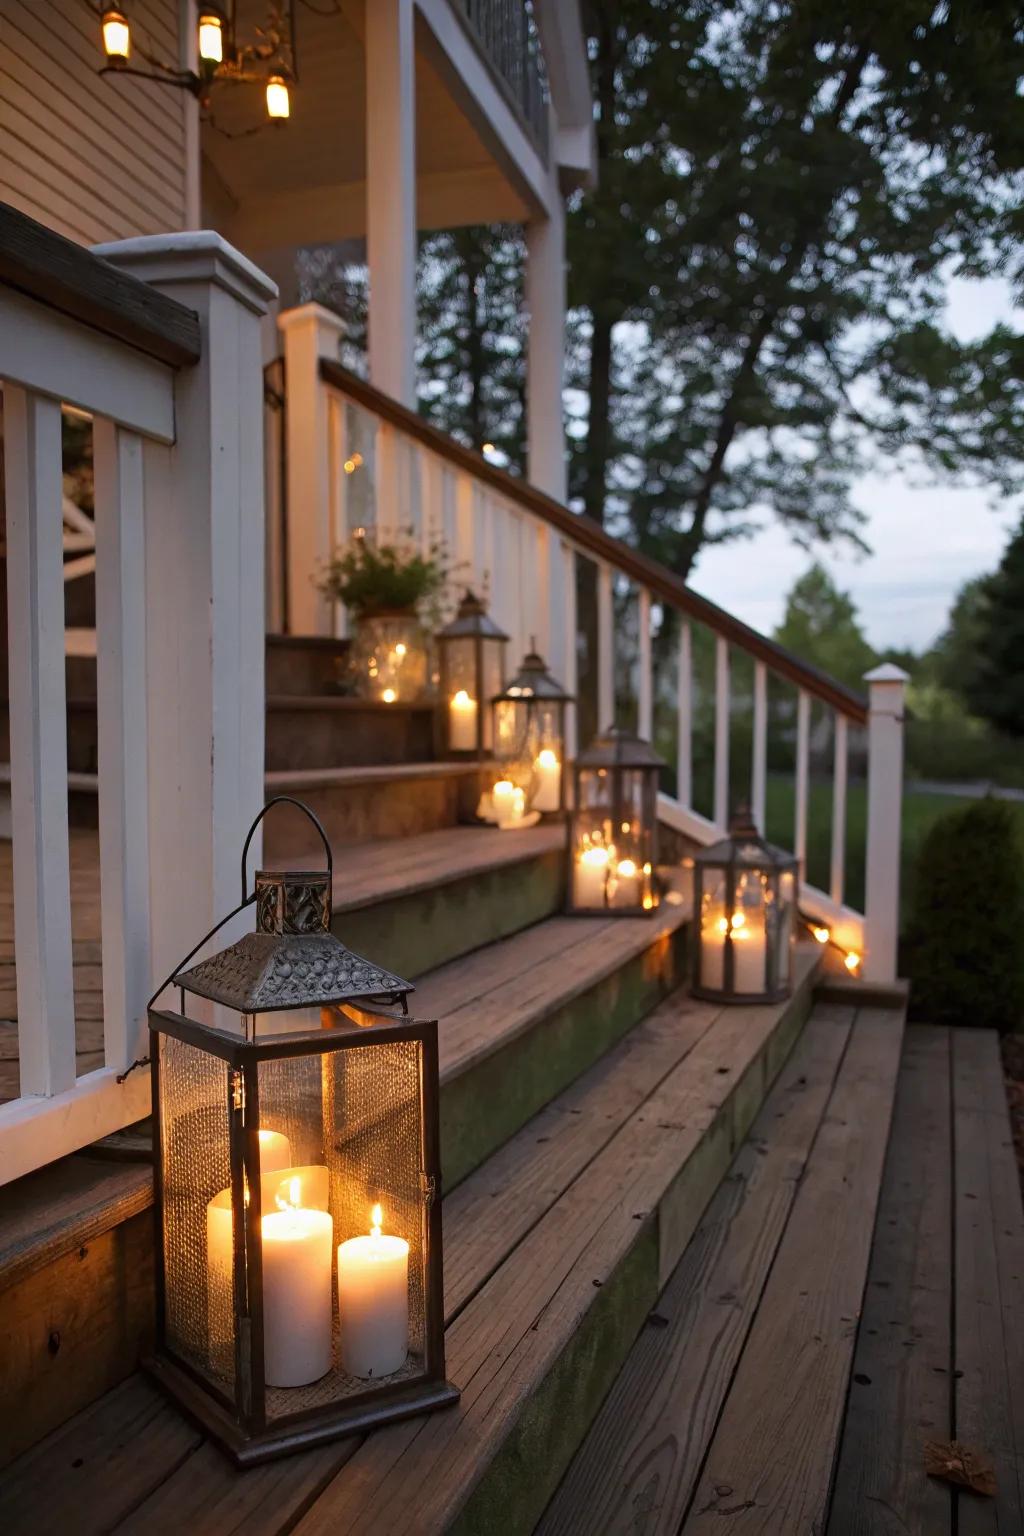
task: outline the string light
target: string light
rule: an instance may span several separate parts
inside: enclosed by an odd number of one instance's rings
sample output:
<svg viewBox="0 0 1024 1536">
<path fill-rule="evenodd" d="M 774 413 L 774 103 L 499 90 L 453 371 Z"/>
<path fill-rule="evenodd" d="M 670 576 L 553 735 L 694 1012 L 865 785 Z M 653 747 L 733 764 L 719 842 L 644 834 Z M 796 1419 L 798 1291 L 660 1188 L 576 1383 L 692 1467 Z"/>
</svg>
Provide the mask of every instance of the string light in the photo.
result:
<svg viewBox="0 0 1024 1536">
<path fill-rule="evenodd" d="M 108 8 L 103 12 L 101 25 L 104 51 L 108 60 L 115 63 L 128 61 L 131 50 L 131 39 L 130 28 L 127 18 L 116 9 Z"/>
<path fill-rule="evenodd" d="M 805 926 L 810 934 L 819 945 L 833 947 L 842 958 L 843 964 L 847 971 L 854 976 L 858 975 L 862 962 L 862 956 L 857 950 L 847 949 L 834 938 L 831 929 L 827 926 L 804 919 Z"/>
</svg>

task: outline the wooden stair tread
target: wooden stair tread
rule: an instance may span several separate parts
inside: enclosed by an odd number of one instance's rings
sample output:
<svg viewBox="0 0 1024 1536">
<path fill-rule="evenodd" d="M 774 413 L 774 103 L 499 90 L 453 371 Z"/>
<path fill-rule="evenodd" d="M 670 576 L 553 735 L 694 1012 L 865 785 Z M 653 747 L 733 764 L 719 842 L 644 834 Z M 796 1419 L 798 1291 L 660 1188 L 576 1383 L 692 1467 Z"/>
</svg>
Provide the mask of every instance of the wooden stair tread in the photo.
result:
<svg viewBox="0 0 1024 1536">
<path fill-rule="evenodd" d="M 997 1036 L 990 1031 L 919 1026 L 908 1028 L 873 1251 L 828 1527 L 830 1536 L 844 1536 L 851 1528 L 870 1536 L 897 1528 L 911 1536 L 965 1536 L 1024 1530 L 1024 1351 L 1019 1324 L 1024 1296 L 1024 1221 Z M 926 1477 L 922 1453 L 924 1440 L 946 1441 L 955 1438 L 990 1455 L 997 1475 L 995 1499 L 982 1499 Z"/>
<path fill-rule="evenodd" d="M 0 1189 L 0 1289 L 15 1283 L 26 1275 L 152 1204 L 152 1164 L 115 1162 L 83 1153 L 66 1157 Z"/>
<path fill-rule="evenodd" d="M 831 1467 L 827 1425 L 835 1426 L 845 1399 L 852 1331 L 873 1217 L 872 1169 L 878 1173 L 898 1061 L 902 1013 L 880 1016 L 820 1003 L 677 1267 L 539 1527 L 537 1536 L 558 1536 L 579 1530 L 666 1536 L 690 1529 L 772 1533 L 818 1530 Z M 875 1117 L 872 1126 L 860 1134 L 853 1117 L 863 1118 L 869 1096 Z M 816 1478 L 808 1466 L 822 1450 Z"/>
<path fill-rule="evenodd" d="M 480 773 L 480 765 L 475 762 L 433 762 L 429 762 L 324 768 L 277 770 L 265 773 L 265 782 L 268 793 L 281 793 L 304 787 L 341 786 L 366 783 L 386 783 L 428 778 L 435 779 L 460 778 Z"/>
<path fill-rule="evenodd" d="M 766 1071 L 766 1054 L 791 1013 L 784 1007 L 719 1011 L 676 994 L 458 1188 L 445 1202 L 449 1376 L 464 1390 L 458 1408 L 389 1427 L 361 1441 L 342 1442 L 239 1474 L 207 1443 L 182 1460 L 161 1414 L 135 1439 L 135 1454 L 154 1477 L 149 1498 L 123 1498 L 109 1476 L 100 1432 L 103 1404 L 37 1447 L 0 1478 L 0 1502 L 12 1512 L 8 1533 L 48 1526 L 50 1507 L 67 1507 L 68 1485 L 77 1479 L 79 1510 L 92 1512 L 94 1496 L 102 1505 L 102 1526 L 78 1524 L 82 1536 L 94 1529 L 159 1536 L 189 1523 L 196 1532 L 235 1530 L 258 1536 L 289 1530 L 415 1531 L 420 1536 L 446 1529 L 519 1422 L 525 1404 L 598 1308 L 622 1287 L 634 1306 L 657 1293 L 658 1202 L 674 1197 L 683 1169 L 704 1167 L 699 1152 L 707 1137 L 722 1137 L 727 1159 L 743 1086 Z M 97 1459 L 73 1468 L 79 1431 L 99 1450 Z M 818 956 L 800 954 L 801 996 L 806 995 Z M 641 1268 L 647 1277 L 637 1293 L 632 1283 Z"/>
</svg>

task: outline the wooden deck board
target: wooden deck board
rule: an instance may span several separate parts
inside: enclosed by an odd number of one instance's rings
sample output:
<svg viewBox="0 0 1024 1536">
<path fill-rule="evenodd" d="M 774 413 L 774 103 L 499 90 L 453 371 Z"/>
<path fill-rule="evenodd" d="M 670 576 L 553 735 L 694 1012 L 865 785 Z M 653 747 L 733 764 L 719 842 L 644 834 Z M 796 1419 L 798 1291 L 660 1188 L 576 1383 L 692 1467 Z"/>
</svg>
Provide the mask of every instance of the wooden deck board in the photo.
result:
<svg viewBox="0 0 1024 1536">
<path fill-rule="evenodd" d="M 853 1009 L 818 1007 L 670 1280 L 563 1483 L 537 1528 L 538 1536 L 575 1536 L 584 1529 L 614 1536 L 675 1536 L 686 1512 L 701 1463 L 780 1240 L 848 1039 Z"/>
<path fill-rule="evenodd" d="M 895 1529 L 907 1536 L 947 1536 L 952 1529 L 952 1496 L 948 1488 L 925 1475 L 922 1450 L 925 1439 L 948 1440 L 952 1429 L 952 1233 L 951 1210 L 952 1145 L 949 1030 L 912 1025 L 907 1031 L 866 1290 L 828 1526 L 829 1536 L 889 1536 Z"/>
<path fill-rule="evenodd" d="M 815 1531 L 824 1523 L 870 1249 L 902 1039 L 901 1014 L 866 1009 L 860 1013 L 801 1188 L 706 1459 L 682 1536 L 775 1536 Z"/>
</svg>

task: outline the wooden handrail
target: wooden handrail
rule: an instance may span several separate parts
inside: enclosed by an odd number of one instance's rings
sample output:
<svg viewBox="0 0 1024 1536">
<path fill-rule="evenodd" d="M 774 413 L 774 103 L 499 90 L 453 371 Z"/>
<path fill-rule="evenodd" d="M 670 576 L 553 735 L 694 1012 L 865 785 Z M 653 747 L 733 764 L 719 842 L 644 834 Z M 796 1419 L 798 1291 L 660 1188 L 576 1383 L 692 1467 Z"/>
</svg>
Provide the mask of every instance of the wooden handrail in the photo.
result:
<svg viewBox="0 0 1024 1536">
<path fill-rule="evenodd" d="M 469 473 L 554 528 L 588 556 L 608 564 L 668 604 L 765 663 L 768 668 L 860 726 L 867 723 L 868 712 L 865 698 L 693 591 L 669 569 L 609 533 L 588 516 L 575 513 L 527 482 L 493 465 L 375 387 L 331 359 L 320 360 L 321 379 L 433 451 L 449 463 Z"/>
<path fill-rule="evenodd" d="M 173 367 L 195 364 L 201 356 L 200 327 L 196 312 L 5 203 L 0 203 L 0 283 Z"/>
</svg>

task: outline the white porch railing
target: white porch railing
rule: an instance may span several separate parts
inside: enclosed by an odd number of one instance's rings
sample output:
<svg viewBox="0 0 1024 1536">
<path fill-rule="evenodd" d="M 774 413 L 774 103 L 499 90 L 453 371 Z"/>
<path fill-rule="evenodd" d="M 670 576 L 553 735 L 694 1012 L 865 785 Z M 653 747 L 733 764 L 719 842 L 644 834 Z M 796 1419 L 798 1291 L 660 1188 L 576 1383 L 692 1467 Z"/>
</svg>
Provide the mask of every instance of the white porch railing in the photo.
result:
<svg viewBox="0 0 1024 1536">
<path fill-rule="evenodd" d="M 215 235 L 172 236 L 125 242 L 96 257 L 0 204 L 0 375 L 3 397 L 15 948 L 20 1096 L 0 1106 L 0 1184 L 149 1114 L 150 1084 L 145 1066 L 121 1076 L 146 1053 L 146 1002 L 154 984 L 211 919 L 237 902 L 237 856 L 246 823 L 263 798 L 262 412 L 259 319 L 275 289 Z M 103 1067 L 77 1076 L 65 693 L 64 559 L 66 510 L 62 501 L 62 401 L 91 417 L 95 476 L 99 834 L 103 996 Z M 145 270 L 152 286 L 123 269 Z"/>
<path fill-rule="evenodd" d="M 806 873 L 811 786 L 812 704 L 831 717 L 831 855 L 827 889 L 802 881 L 801 904 L 808 916 L 828 926 L 839 945 L 864 956 L 864 978 L 881 983 L 896 979 L 904 674 L 886 667 L 870 675 L 867 701 L 692 592 L 675 575 L 428 426 L 420 418 L 336 365 L 338 320 L 310 304 L 281 316 L 287 382 L 288 602 L 292 632 L 340 633 L 344 621 L 313 588 L 314 568 L 358 525 L 416 529 L 425 546 L 438 537 L 489 594 L 491 609 L 519 655 L 533 635 L 570 691 L 577 692 L 577 565 L 583 561 L 596 568 L 596 717 L 602 726 L 614 719 L 616 691 L 616 596 L 629 589 L 636 601 L 635 691 L 639 732 L 650 737 L 656 711 L 675 710 L 676 792 L 660 796 L 660 813 L 664 822 L 703 845 L 718 839 L 727 827 L 736 777 L 729 748 L 738 712 L 748 709 L 751 741 L 750 796 L 756 822 L 764 830 L 768 794 L 769 678 L 781 679 L 795 691 L 793 822 L 789 843 Z M 867 729 L 868 779 L 865 913 L 845 900 L 849 727 Z M 695 637 L 701 626 L 714 638 L 713 790 L 710 817 L 694 807 Z M 652 630 L 655 614 L 671 608 L 678 617 L 677 683 L 672 699 L 656 698 Z M 733 659 L 744 654 L 753 661 L 753 684 L 747 700 L 732 685 Z"/>
</svg>

